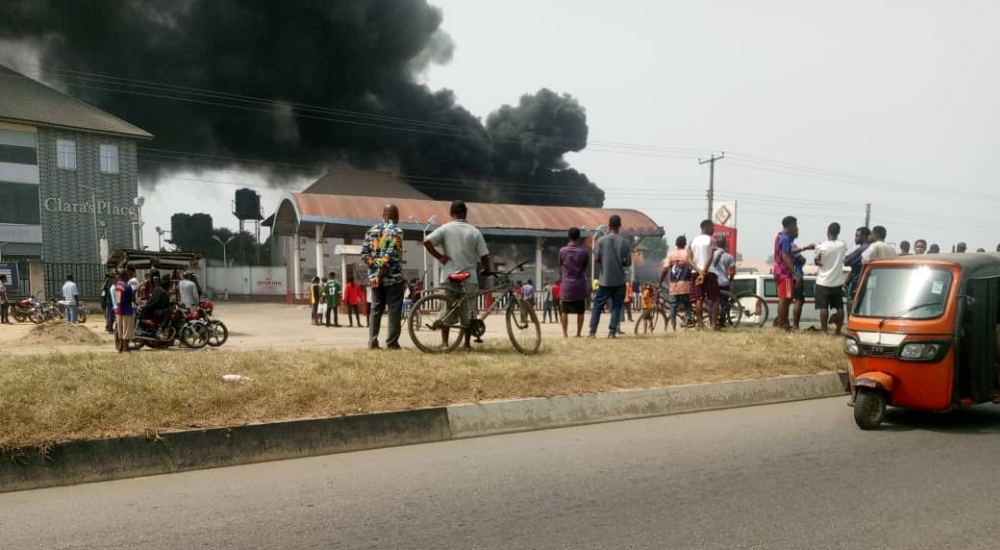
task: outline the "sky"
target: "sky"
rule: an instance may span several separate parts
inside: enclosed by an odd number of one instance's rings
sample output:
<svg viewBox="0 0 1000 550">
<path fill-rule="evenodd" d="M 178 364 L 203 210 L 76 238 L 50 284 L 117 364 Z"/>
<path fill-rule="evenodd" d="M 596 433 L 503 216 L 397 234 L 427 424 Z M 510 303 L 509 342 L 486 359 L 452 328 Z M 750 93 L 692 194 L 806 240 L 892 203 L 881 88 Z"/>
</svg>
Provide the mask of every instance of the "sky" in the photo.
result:
<svg viewBox="0 0 1000 550">
<path fill-rule="evenodd" d="M 835 220 L 845 228 L 841 240 L 850 241 L 870 202 L 872 225 L 885 225 L 890 242 L 923 238 L 947 251 L 958 240 L 993 251 L 1000 242 L 1000 229 L 994 221 L 1000 201 L 999 169 L 992 156 L 1000 120 L 1000 65 L 993 59 L 1000 48 L 1000 3 L 985 1 L 713 1 L 691 2 L 632 0 L 608 1 L 432 0 L 444 13 L 443 29 L 455 40 L 454 58 L 447 65 L 433 66 L 418 77 L 432 88 L 451 88 L 465 107 L 482 118 L 498 107 L 544 87 L 576 97 L 587 109 L 591 145 L 566 159 L 607 191 L 606 206 L 639 209 L 663 226 L 671 245 L 678 234 L 694 235 L 705 216 L 709 169 L 697 160 L 725 152 L 715 171 L 716 200 L 738 200 L 739 249 L 749 261 L 768 256 L 784 215 L 799 217 L 800 243 L 823 241 L 827 225 Z M 254 174 L 224 171 L 174 175 L 234 184 L 209 186 L 177 178 L 152 189 L 143 181 L 146 245 L 156 241 L 155 225 L 168 227 L 172 211 L 212 213 L 216 225 L 236 226 L 230 206 L 237 184 L 259 185 L 265 210 L 272 211 L 282 193 Z M 304 187 L 306 180 L 280 184 Z"/>
</svg>

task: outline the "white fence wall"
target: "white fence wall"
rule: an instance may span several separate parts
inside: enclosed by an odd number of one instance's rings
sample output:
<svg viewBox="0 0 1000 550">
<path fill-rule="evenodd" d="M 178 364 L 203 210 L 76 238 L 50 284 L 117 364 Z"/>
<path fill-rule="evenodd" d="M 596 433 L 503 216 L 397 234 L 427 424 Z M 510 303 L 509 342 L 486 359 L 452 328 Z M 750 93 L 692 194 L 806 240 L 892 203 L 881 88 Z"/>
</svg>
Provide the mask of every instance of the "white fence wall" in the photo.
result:
<svg viewBox="0 0 1000 550">
<path fill-rule="evenodd" d="M 206 278 L 203 282 L 206 287 L 211 288 L 215 296 L 227 292 L 231 295 L 248 295 L 285 296 L 289 289 L 287 278 L 287 269 L 283 266 L 251 267 L 237 266 L 239 267 L 211 267 L 207 268 Z"/>
</svg>

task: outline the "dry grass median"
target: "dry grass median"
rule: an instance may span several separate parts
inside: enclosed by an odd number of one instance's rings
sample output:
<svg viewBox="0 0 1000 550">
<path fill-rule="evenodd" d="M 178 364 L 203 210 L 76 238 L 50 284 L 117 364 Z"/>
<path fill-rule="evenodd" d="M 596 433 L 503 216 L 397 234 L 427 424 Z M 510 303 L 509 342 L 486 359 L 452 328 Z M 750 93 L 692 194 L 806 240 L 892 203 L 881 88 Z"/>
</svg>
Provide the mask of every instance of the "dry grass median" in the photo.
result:
<svg viewBox="0 0 1000 550">
<path fill-rule="evenodd" d="M 771 330 L 710 334 L 687 333 L 648 338 L 546 340 L 541 354 L 527 358 L 514 352 L 507 341 L 493 342 L 474 352 L 432 357 L 411 349 L 400 352 L 315 350 L 229 352 L 221 350 L 181 351 L 142 351 L 130 354 L 87 353 L 7 357 L 0 366 L 0 449 L 10 450 L 68 440 L 150 433 L 174 429 L 224 426 L 267 421 L 383 411 L 495 399 L 557 395 L 824 372 L 842 368 L 841 339 L 810 335 L 783 335 Z M 226 374 L 246 375 L 250 382 L 227 382 L 221 378 Z"/>
</svg>

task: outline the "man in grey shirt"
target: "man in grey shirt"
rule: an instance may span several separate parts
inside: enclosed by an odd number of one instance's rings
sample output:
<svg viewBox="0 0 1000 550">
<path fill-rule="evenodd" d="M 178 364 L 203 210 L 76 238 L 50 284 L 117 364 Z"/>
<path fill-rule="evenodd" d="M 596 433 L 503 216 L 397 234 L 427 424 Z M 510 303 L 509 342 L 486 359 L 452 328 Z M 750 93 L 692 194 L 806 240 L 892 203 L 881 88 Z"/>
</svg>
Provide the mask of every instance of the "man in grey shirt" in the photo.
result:
<svg viewBox="0 0 1000 550">
<path fill-rule="evenodd" d="M 602 310 L 607 302 L 611 300 L 611 318 L 609 330 L 609 338 L 616 338 L 620 327 L 627 280 L 625 269 L 632 265 L 631 248 L 628 241 L 620 235 L 621 221 L 619 215 L 612 215 L 609 220 L 609 233 L 597 241 L 594 251 L 594 261 L 599 265 L 598 288 L 595 294 L 588 338 L 595 338 Z"/>
<path fill-rule="evenodd" d="M 180 301 L 187 309 L 194 310 L 200 307 L 200 298 L 197 287 L 190 272 L 185 272 L 181 280 L 178 284 L 178 289 Z"/>
<path fill-rule="evenodd" d="M 468 210 L 465 201 L 455 200 L 450 207 L 450 215 L 454 220 L 443 225 L 427 236 L 423 244 L 430 255 L 444 265 L 441 283 L 452 286 L 466 295 L 466 303 L 459 309 L 462 319 L 460 323 L 463 328 L 468 327 L 468 321 L 476 317 L 478 283 L 477 264 L 482 262 L 484 275 L 488 275 L 490 271 L 489 251 L 482 233 L 474 226 L 467 221 Z M 462 283 L 451 283 L 448 278 L 449 274 L 466 271 L 471 275 Z M 449 329 L 445 327 L 442 331 L 442 345 L 447 348 L 449 340 Z M 471 332 L 465 331 L 464 349 L 471 349 Z"/>
</svg>

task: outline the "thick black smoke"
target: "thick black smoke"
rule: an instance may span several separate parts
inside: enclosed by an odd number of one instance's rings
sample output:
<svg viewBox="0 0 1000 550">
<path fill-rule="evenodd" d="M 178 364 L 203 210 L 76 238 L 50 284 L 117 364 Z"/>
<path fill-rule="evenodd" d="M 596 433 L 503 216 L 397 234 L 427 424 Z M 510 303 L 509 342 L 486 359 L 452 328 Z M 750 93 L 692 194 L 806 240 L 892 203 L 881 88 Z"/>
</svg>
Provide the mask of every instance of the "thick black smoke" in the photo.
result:
<svg viewBox="0 0 1000 550">
<path fill-rule="evenodd" d="M 427 64 L 449 62 L 454 45 L 441 28 L 442 12 L 423 0 L 51 0 L 7 0 L 0 9 L 0 39 L 39 52 L 45 79 L 62 82 L 70 92 L 157 135 L 152 148 L 322 168 L 340 162 L 359 168 L 393 169 L 408 176 L 411 183 L 435 198 L 514 200 L 522 203 L 600 205 L 604 194 L 584 176 L 568 168 L 561 155 L 586 146 L 587 128 L 584 110 L 571 98 L 543 90 L 491 115 L 487 126 L 458 104 L 450 91 L 433 92 L 413 79 Z M 186 168 L 173 154 L 146 150 L 139 165 L 154 175 Z"/>
</svg>

